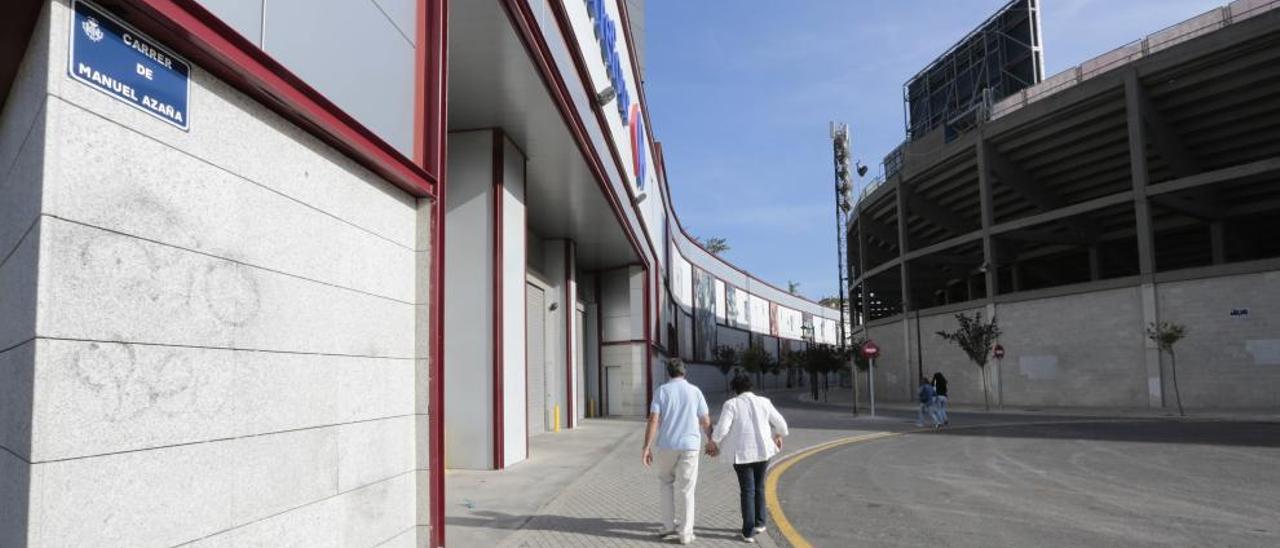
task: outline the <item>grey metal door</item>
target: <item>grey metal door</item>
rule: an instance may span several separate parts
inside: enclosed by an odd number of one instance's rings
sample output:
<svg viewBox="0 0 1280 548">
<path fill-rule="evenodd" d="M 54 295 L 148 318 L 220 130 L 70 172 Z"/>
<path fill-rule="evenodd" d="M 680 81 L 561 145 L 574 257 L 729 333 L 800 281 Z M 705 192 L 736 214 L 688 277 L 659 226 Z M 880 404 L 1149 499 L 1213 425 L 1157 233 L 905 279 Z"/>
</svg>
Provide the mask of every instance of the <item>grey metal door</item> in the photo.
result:
<svg viewBox="0 0 1280 548">
<path fill-rule="evenodd" d="M 526 396 L 528 433 L 532 435 L 545 432 L 546 402 L 545 346 L 546 338 L 546 304 L 545 291 L 537 286 L 526 283 L 526 351 L 527 377 Z"/>
<path fill-rule="evenodd" d="M 622 367 L 616 366 L 605 367 L 606 393 L 605 397 L 608 415 L 615 416 L 623 414 L 622 405 L 620 396 L 623 392 L 622 383 L 623 379 L 622 372 Z"/>
<path fill-rule="evenodd" d="M 574 374 L 575 378 L 574 387 L 575 392 L 574 399 L 575 414 L 577 418 L 585 417 L 587 413 L 585 382 L 586 372 L 585 353 L 585 306 L 581 303 L 577 303 L 575 323 L 576 327 L 574 335 L 575 348 L 573 361 L 575 368 Z"/>
</svg>

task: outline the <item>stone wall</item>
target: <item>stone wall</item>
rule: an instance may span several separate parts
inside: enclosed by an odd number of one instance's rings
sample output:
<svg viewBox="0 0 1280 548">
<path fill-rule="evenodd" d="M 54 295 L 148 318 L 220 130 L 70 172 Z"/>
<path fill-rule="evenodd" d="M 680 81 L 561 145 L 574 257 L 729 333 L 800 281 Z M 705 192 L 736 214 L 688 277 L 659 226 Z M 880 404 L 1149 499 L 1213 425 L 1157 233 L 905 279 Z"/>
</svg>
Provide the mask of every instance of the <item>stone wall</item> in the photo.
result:
<svg viewBox="0 0 1280 548">
<path fill-rule="evenodd" d="M 134 546 L 148 544 L 247 545 L 287 538 L 300 545 L 411 544 L 426 531 L 426 443 L 426 366 L 426 280 L 429 251 L 422 233 L 429 225 L 428 202 L 419 202 L 200 69 L 191 71 L 190 132 L 179 130 L 66 77 L 69 6 L 58 0 L 46 8 L 33 39 L 23 83 L 39 90 L 11 96 L 3 125 L 21 125 L 9 111 L 40 112 L 31 131 L 44 150 L 27 152 L 43 172 L 39 221 L 38 281 L 23 278 L 7 295 L 35 295 L 38 300 L 33 359 L 6 361 L 32 365 L 30 471 L 26 540 L 33 546 Z"/>
</svg>

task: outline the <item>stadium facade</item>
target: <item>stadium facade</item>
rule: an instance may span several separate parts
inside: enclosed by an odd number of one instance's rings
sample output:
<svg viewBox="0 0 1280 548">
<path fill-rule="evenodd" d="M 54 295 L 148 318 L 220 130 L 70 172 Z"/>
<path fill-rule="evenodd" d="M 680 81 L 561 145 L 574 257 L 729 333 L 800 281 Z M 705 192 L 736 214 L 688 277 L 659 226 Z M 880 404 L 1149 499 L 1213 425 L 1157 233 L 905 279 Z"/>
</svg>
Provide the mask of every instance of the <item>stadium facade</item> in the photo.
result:
<svg viewBox="0 0 1280 548">
<path fill-rule="evenodd" d="M 1173 361 L 1145 337 L 1148 326 L 1165 321 L 1186 326 L 1187 337 L 1175 346 L 1178 387 L 1187 408 L 1280 408 L 1280 190 L 1280 1 L 1240 0 L 1164 29 L 982 106 L 978 123 L 915 134 L 887 159 L 889 176 L 871 183 L 862 194 L 847 232 L 857 337 L 874 339 L 882 350 L 874 381 L 881 397 L 910 400 L 918 374 L 940 371 L 950 378 L 952 402 L 983 403 L 982 374 L 959 349 L 935 334 L 956 327 L 955 313 L 978 313 L 998 319 L 1005 356 L 986 367 L 994 404 L 1040 407 L 1174 408 Z"/>
</svg>

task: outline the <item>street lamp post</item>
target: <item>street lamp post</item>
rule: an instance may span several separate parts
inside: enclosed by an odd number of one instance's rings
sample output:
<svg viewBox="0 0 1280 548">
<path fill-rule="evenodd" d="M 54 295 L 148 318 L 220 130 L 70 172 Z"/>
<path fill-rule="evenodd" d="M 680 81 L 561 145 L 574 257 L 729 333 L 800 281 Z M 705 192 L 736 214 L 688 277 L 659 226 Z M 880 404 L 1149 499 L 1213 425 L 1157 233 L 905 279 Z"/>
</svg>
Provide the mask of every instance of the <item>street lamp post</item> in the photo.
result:
<svg viewBox="0 0 1280 548">
<path fill-rule="evenodd" d="M 853 193 L 853 174 L 850 168 L 850 144 L 848 124 L 831 122 L 829 126 L 833 147 L 836 234 L 839 323 L 837 329 L 838 340 L 837 347 L 841 356 L 847 356 L 850 361 L 851 381 L 854 386 L 853 413 L 857 415 L 856 378 L 856 368 L 849 350 L 849 335 L 846 320 L 846 289 L 848 278 L 846 255 L 848 218 L 854 206 Z M 856 171 L 859 176 L 864 175 L 867 168 L 859 163 Z"/>
<path fill-rule="evenodd" d="M 802 338 L 806 343 L 806 351 L 811 350 L 814 344 L 814 328 L 812 323 L 802 323 L 801 328 L 802 334 Z M 812 375 L 809 380 L 811 385 L 810 390 L 814 397 L 815 402 L 817 401 L 816 380 Z M 801 371 L 801 378 L 803 379 L 805 371 Z"/>
</svg>

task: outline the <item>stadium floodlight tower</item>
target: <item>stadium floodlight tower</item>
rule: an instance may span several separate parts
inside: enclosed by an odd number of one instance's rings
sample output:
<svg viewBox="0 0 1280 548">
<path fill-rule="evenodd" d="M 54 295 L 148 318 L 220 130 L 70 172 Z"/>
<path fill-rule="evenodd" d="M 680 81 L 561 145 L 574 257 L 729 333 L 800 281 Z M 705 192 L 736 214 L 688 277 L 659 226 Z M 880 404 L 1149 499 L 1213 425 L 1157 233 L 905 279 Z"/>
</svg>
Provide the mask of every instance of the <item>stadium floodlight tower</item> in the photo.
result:
<svg viewBox="0 0 1280 548">
<path fill-rule="evenodd" d="M 834 180 L 837 239 L 838 299 L 839 317 L 837 346 L 843 355 L 849 348 L 849 337 L 847 321 L 848 309 L 846 302 L 846 290 L 851 291 L 848 285 L 846 248 L 847 242 L 846 228 L 855 204 L 853 192 L 853 172 L 850 167 L 850 142 L 848 124 L 831 122 L 829 128 L 833 146 Z M 856 168 L 858 177 L 865 175 L 867 168 L 859 163 Z M 856 387 L 856 371 L 852 371 L 851 376 Z M 854 397 L 854 414 L 858 413 Z"/>
</svg>

